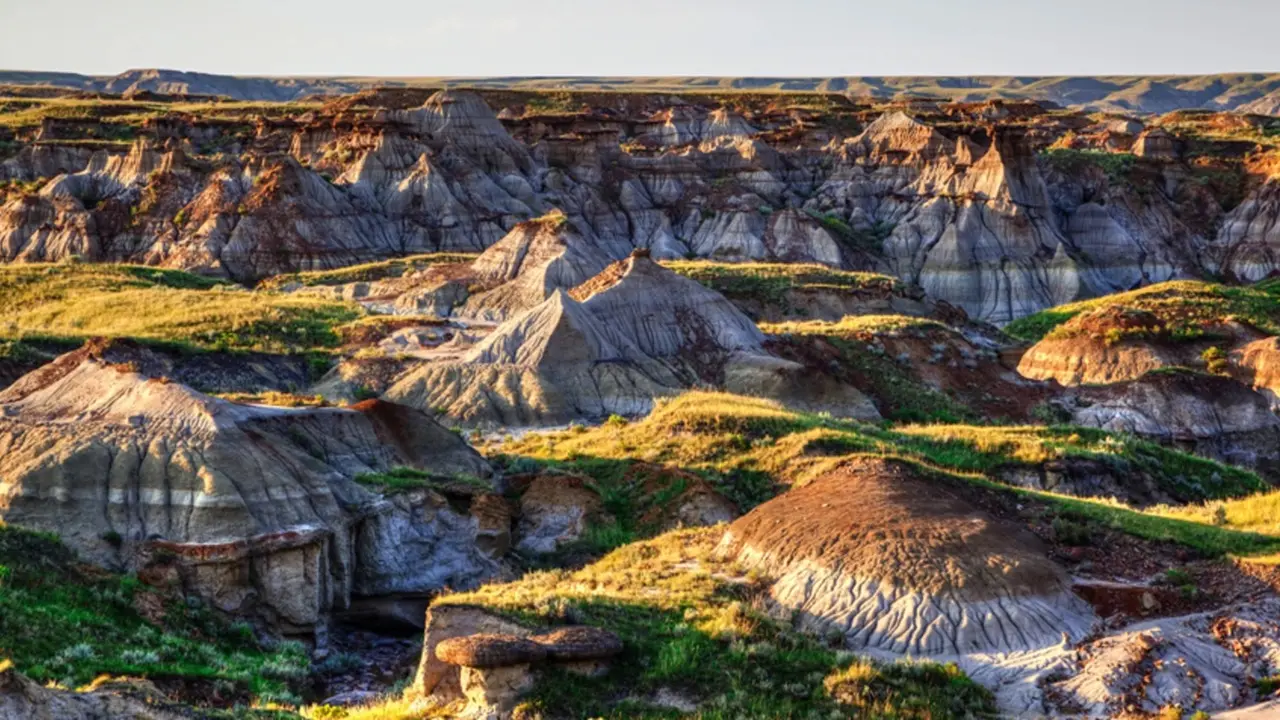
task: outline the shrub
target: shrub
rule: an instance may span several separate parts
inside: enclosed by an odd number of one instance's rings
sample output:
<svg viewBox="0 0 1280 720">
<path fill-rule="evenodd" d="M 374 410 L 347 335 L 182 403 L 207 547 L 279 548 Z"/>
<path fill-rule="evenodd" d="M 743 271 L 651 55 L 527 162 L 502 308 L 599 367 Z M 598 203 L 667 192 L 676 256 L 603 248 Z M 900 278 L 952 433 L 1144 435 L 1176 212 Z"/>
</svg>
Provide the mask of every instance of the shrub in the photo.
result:
<svg viewBox="0 0 1280 720">
<path fill-rule="evenodd" d="M 1082 547 L 1092 544 L 1092 534 L 1086 525 L 1061 517 L 1056 517 L 1051 524 L 1055 539 L 1064 545 L 1071 547 Z"/>
<path fill-rule="evenodd" d="M 1214 346 L 1208 348 L 1202 352 L 1201 357 L 1205 363 L 1208 372 L 1219 375 L 1226 375 L 1230 372 L 1226 353 L 1220 347 Z"/>
<path fill-rule="evenodd" d="M 1215 526 L 1222 527 L 1228 525 L 1228 517 L 1225 505 L 1220 504 L 1216 506 L 1213 514 L 1212 521 Z"/>
</svg>

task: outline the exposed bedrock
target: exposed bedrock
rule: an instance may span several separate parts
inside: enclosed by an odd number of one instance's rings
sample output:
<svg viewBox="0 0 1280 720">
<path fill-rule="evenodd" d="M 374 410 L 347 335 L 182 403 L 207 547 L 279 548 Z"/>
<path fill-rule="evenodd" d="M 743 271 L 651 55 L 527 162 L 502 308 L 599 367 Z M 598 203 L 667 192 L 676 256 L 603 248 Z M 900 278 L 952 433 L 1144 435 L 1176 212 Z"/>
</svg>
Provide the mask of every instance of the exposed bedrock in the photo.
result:
<svg viewBox="0 0 1280 720">
<path fill-rule="evenodd" d="M 1081 313 L 1053 330 L 1023 354 L 1018 365 L 1018 372 L 1025 377 L 1037 380 L 1054 380 L 1065 386 L 1105 383 L 1139 379 L 1149 372 L 1172 367 L 1204 367 L 1202 353 L 1210 347 L 1238 345 L 1257 339 L 1261 333 L 1229 318 L 1201 328 L 1206 336 L 1198 339 L 1178 338 L 1159 316 L 1149 311 L 1116 306 L 1107 306 L 1096 310 Z"/>
<path fill-rule="evenodd" d="M 1138 379 L 1102 385 L 1077 388 L 1060 401 L 1074 424 L 1132 434 L 1186 451 L 1232 464 L 1256 469 L 1275 480 L 1280 469 L 1280 421 L 1273 413 L 1265 396 L 1229 378 L 1183 371 L 1148 373 Z"/>
<path fill-rule="evenodd" d="M 1230 354 L 1234 375 L 1240 380 L 1249 384 L 1268 398 L 1274 410 L 1280 409 L 1280 338 L 1271 337 L 1257 340 L 1239 347 Z"/>
<path fill-rule="evenodd" d="M 429 487 L 387 497 L 355 481 L 358 476 L 407 465 L 445 478 L 462 474 L 490 478 L 489 466 L 466 443 L 418 411 L 374 400 L 349 409 L 300 409 L 239 405 L 204 395 L 150 372 L 161 366 L 149 352 L 129 345 L 92 343 L 20 379 L 0 395 L 0 520 L 20 527 L 56 533 L 86 559 L 115 570 L 152 570 L 149 576 L 174 578 L 226 611 L 257 614 L 284 631 L 308 633 L 323 625 L 329 611 L 345 609 L 353 597 L 394 593 L 418 593 L 476 584 L 499 571 L 496 562 L 480 549 L 484 529 L 475 515 Z"/>
<path fill-rule="evenodd" d="M 801 365 L 769 355 L 763 348 L 764 337 L 756 325 L 724 296 L 657 264 L 643 252 L 613 264 L 571 291 L 551 288 L 548 299 L 513 317 L 456 355 L 418 364 L 397 377 L 386 389 L 385 398 L 419 408 L 439 410 L 466 425 L 487 427 L 552 425 L 613 415 L 636 416 L 651 411 L 655 400 L 695 386 L 710 385 L 779 399 L 801 407 L 865 419 L 878 418 L 874 405 L 855 388 L 805 372 Z M 525 280 L 522 274 L 488 292 L 498 293 Z M 540 276 L 540 265 L 527 271 Z"/>
<path fill-rule="evenodd" d="M 7 660 L 0 660 L 0 716 L 8 720 L 179 720 L 190 715 L 178 708 L 167 709 L 154 702 L 155 696 L 163 697 L 155 686 L 144 680 L 131 680 L 121 684 L 128 686 L 129 693 L 116 692 L 113 688 L 91 689 L 84 691 L 73 691 L 42 686 L 18 672 Z"/>
<path fill-rule="evenodd" d="M 1036 111 L 1030 124 L 972 115 L 954 127 L 924 113 L 892 109 L 848 136 L 783 113 L 749 122 L 737 113 L 676 102 L 652 113 L 534 118 L 495 114 L 477 94 L 450 91 L 433 94 L 421 107 L 332 109 L 289 120 L 263 118 L 251 132 L 229 133 L 201 120 L 152 122 L 128 152 L 58 145 L 56 139 L 23 148 L 0 166 L 0 177 L 35 183 L 39 191 L 8 194 L 0 212 L 0 260 L 55 261 L 69 256 L 179 267 L 249 281 L 285 271 L 331 268 L 406 254 L 445 250 L 484 251 L 523 221 L 558 209 L 570 226 L 612 261 L 642 247 L 659 259 L 710 258 L 727 261 L 810 262 L 842 267 L 886 270 L 985 321 L 1003 323 L 1051 305 L 1177 277 L 1213 272 L 1243 280 L 1259 279 L 1277 267 L 1277 183 L 1250 180 L 1231 197 L 1215 195 L 1176 151 L 1170 154 L 1154 131 L 1140 135 L 1082 118 L 1061 121 Z M 1044 158 L 1046 146 L 1070 145 L 1067 130 L 1109 149 L 1137 151 L 1142 172 L 1123 177 L 1088 162 L 1065 170 Z M 514 300 L 493 297 L 499 309 Z"/>
<path fill-rule="evenodd" d="M 1156 714 L 1173 705 L 1185 712 L 1221 712 L 1254 700 L 1253 678 L 1270 676 L 1280 664 L 1280 605 L 1273 597 L 1261 601 L 1200 614 L 1143 622 L 1083 645 L 1070 677 L 1048 684 L 1046 693 L 1052 707 L 1062 715 L 1107 718 L 1126 713 Z M 1252 717 L 1243 709 L 1236 717 Z"/>
<path fill-rule="evenodd" d="M 983 514 L 949 489 L 921 479 L 904 463 L 863 459 L 768 502 L 731 525 L 719 550 L 774 578 L 771 597 L 782 606 L 802 612 L 805 625 L 823 632 L 841 631 L 850 647 L 879 649 L 898 654 L 928 655 L 1027 651 L 1061 643 L 1063 634 L 1081 637 L 1094 620 L 1086 605 L 1071 594 L 1067 576 L 1045 557 L 1034 536 Z"/>
</svg>

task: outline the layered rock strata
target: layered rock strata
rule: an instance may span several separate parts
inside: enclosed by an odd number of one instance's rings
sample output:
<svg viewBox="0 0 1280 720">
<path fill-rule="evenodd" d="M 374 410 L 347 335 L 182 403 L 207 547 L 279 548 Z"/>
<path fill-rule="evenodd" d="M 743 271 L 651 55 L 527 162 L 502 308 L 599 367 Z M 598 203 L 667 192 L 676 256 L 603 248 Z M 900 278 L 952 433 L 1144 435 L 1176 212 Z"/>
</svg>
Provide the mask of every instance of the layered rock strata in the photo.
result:
<svg viewBox="0 0 1280 720">
<path fill-rule="evenodd" d="M 0 394 L 0 519 L 12 525 L 55 533 L 88 560 L 116 570 L 157 569 L 152 575 L 176 574 L 184 585 L 225 611 L 256 614 L 285 632 L 310 633 L 323 626 L 330 611 L 347 608 L 353 597 L 425 592 L 475 584 L 499 571 L 495 561 L 479 548 L 480 521 L 429 487 L 387 497 L 356 481 L 360 476 L 406 466 L 448 477 L 461 474 L 488 478 L 489 466 L 459 438 L 415 410 L 375 400 L 352 409 L 249 407 L 206 396 L 150 372 L 158 361 L 146 351 L 132 346 L 91 344 L 20 379 Z"/>
</svg>

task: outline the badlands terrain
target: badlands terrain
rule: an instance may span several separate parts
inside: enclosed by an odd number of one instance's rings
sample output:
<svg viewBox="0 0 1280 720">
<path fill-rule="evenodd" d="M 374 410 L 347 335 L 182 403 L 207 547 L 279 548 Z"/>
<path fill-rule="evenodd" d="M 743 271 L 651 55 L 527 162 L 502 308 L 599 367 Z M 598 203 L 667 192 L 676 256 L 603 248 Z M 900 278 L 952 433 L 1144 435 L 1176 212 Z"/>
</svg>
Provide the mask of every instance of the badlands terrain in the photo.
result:
<svg viewBox="0 0 1280 720">
<path fill-rule="evenodd" d="M 142 73 L 109 79 L 29 74 L 0 89 L 0 719 L 817 718 L 1264 718 L 1280 711 L 1280 120 L 1266 76 L 973 82 L 970 93 L 924 93 L 904 79 L 790 87 L 585 79 L 568 89 L 493 80 L 443 91 L 424 82 L 296 81 Z"/>
</svg>

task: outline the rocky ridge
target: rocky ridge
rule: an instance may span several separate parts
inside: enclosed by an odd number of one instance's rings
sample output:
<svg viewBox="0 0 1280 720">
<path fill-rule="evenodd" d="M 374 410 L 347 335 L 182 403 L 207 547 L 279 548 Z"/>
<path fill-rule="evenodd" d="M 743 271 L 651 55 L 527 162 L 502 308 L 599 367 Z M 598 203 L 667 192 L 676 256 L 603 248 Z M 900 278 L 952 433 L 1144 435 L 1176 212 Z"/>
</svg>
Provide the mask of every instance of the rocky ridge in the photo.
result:
<svg viewBox="0 0 1280 720">
<path fill-rule="evenodd" d="M 1215 273 L 1250 281 L 1269 272 L 1276 198 L 1263 141 L 1238 149 L 1228 140 L 1193 164 L 1173 146 L 1163 151 L 1142 121 L 1053 114 L 1036 105 L 964 104 L 905 107 L 847 104 L 837 109 L 861 127 L 853 134 L 816 111 L 735 108 L 639 98 L 640 109 L 589 108 L 549 117 L 516 102 L 497 113 L 478 94 L 451 91 L 432 94 L 407 107 L 376 97 L 324 106 L 295 116 L 257 118 L 253 129 L 174 116 L 127 130 L 138 137 L 127 152 L 59 144 L 59 134 L 82 132 L 51 119 L 38 131 L 49 139 L 24 144 L 0 166 L 0 175 L 39 189 L 7 195 L 0 213 L 0 257 L 8 261 L 56 260 L 71 256 L 182 267 L 250 282 L 281 272 L 338 267 L 412 253 L 486 249 L 520 223 L 558 208 L 571 228 L 614 260 L 642 247 L 659 259 L 706 258 L 729 261 L 808 262 L 887 271 L 982 320 L 1003 323 L 1052 305 L 1173 278 Z M 1228 131 L 1266 139 L 1247 122 Z M 1181 117 L 1159 121 L 1180 132 Z"/>
</svg>

